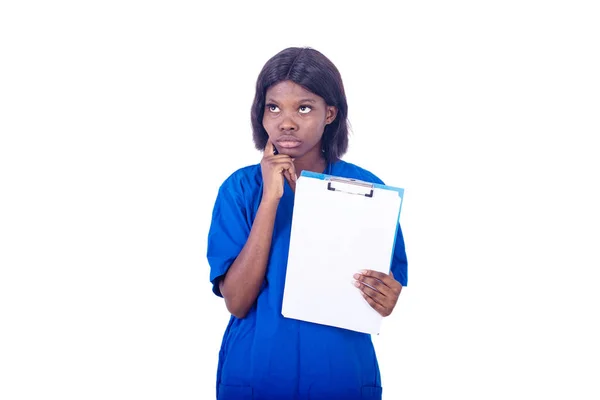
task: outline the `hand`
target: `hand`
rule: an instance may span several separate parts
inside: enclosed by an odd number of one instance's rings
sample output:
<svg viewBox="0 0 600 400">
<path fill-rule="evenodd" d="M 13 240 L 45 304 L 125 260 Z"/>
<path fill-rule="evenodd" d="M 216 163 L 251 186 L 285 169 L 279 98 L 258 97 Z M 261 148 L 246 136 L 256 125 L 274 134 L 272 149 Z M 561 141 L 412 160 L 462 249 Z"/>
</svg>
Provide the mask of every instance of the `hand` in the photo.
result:
<svg viewBox="0 0 600 400">
<path fill-rule="evenodd" d="M 261 163 L 261 167 L 263 179 L 263 198 L 278 200 L 283 196 L 284 186 L 283 178 L 285 177 L 293 191 L 295 187 L 297 177 L 293 160 L 290 156 L 281 154 L 273 155 L 274 151 L 274 147 L 272 143 L 269 139 L 264 150 L 263 157 Z"/>
<path fill-rule="evenodd" d="M 392 272 L 388 275 L 381 272 L 370 270 L 364 270 L 354 275 L 355 281 L 355 286 L 359 288 L 364 298 L 378 313 L 384 317 L 389 316 L 392 312 L 397 302 L 403 286 L 395 280 Z"/>
</svg>

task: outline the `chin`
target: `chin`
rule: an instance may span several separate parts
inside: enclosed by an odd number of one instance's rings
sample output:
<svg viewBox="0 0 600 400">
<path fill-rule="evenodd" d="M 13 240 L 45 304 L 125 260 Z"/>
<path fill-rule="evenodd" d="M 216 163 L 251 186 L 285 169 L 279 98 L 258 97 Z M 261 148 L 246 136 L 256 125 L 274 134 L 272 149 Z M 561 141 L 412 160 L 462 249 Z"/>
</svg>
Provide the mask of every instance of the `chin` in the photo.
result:
<svg viewBox="0 0 600 400">
<path fill-rule="evenodd" d="M 278 149 L 279 154 L 282 154 L 287 155 L 293 158 L 301 157 L 304 153 L 301 148 L 292 148 L 290 149 L 284 148 L 280 150 Z"/>
</svg>

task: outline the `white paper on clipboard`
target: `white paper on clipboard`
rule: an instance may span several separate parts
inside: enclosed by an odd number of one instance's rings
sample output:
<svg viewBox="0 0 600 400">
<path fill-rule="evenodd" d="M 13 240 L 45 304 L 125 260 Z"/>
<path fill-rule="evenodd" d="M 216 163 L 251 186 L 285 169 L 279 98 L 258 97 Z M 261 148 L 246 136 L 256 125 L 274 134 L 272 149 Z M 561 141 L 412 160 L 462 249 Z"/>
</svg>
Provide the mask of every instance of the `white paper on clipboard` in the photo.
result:
<svg viewBox="0 0 600 400">
<path fill-rule="evenodd" d="M 282 313 L 285 317 L 372 334 L 379 334 L 382 317 L 368 304 L 359 291 L 353 284 L 353 275 L 363 269 L 368 269 L 389 273 L 393 253 L 404 189 L 303 171 L 297 182 L 296 186 L 289 252 L 283 299 Z"/>
</svg>

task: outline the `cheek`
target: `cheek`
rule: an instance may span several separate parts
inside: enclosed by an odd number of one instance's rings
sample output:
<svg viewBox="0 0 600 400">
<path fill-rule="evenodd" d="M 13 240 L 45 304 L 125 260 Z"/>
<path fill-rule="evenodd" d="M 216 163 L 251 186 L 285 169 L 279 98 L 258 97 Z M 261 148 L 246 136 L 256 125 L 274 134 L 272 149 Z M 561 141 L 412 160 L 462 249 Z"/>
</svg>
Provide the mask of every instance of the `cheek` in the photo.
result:
<svg viewBox="0 0 600 400">
<path fill-rule="evenodd" d="M 268 118 L 264 117 L 263 116 L 262 122 L 263 128 L 268 132 L 266 133 L 270 133 L 273 128 L 273 121 Z"/>
<path fill-rule="evenodd" d="M 310 130 L 315 133 L 314 134 L 318 136 L 322 135 L 326 126 L 325 121 L 322 119 L 315 119 L 310 122 Z"/>
</svg>

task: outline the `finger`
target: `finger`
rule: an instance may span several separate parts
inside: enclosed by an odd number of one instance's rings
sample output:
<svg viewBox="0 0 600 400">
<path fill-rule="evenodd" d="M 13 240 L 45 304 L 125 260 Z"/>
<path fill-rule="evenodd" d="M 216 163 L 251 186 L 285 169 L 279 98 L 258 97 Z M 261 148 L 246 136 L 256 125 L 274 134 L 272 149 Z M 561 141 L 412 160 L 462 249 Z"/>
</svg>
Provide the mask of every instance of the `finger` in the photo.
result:
<svg viewBox="0 0 600 400">
<path fill-rule="evenodd" d="M 293 192 L 295 192 L 296 182 L 294 179 L 293 175 L 290 171 L 289 169 L 284 171 L 284 176 L 286 179 L 286 180 L 292 191 Z"/>
<path fill-rule="evenodd" d="M 390 313 L 386 308 L 364 293 L 362 293 L 363 297 L 371 307 L 381 315 L 384 317 L 388 316 Z"/>
<path fill-rule="evenodd" d="M 354 277 L 357 281 L 359 281 L 365 285 L 368 286 L 374 290 L 379 292 L 386 296 L 391 296 L 392 292 L 391 288 L 386 285 L 378 279 L 371 277 L 359 274 L 355 274 Z"/>
<path fill-rule="evenodd" d="M 271 167 L 282 174 L 285 171 L 289 171 L 290 175 L 290 178 L 292 178 L 292 174 L 295 178 L 294 171 L 295 173 L 295 168 L 293 164 L 292 159 L 287 156 L 276 156 L 272 156 L 269 161 Z"/>
<path fill-rule="evenodd" d="M 274 153 L 274 146 L 270 139 L 270 137 L 267 141 L 264 151 L 264 156 L 272 156 Z"/>
<path fill-rule="evenodd" d="M 296 177 L 294 172 L 294 167 L 292 162 L 281 160 L 272 162 L 271 167 L 272 165 L 273 170 L 283 175 L 289 186 L 291 190 L 295 193 L 296 183 Z"/>
<path fill-rule="evenodd" d="M 286 180 L 290 186 L 291 188 L 291 185 L 293 182 L 291 174 L 289 169 L 285 169 L 283 172 L 284 176 Z"/>
<path fill-rule="evenodd" d="M 373 270 L 366 270 L 368 269 L 360 271 L 360 273 L 366 276 L 368 276 L 379 279 L 379 280 L 383 281 L 387 278 L 391 278 L 390 277 L 388 274 L 381 272 Z"/>
<path fill-rule="evenodd" d="M 294 161 L 296 160 L 293 158 L 291 158 L 291 167 L 289 170 L 291 176 L 294 182 L 294 186 L 295 188 L 295 183 L 297 180 L 297 176 Z"/>
<path fill-rule="evenodd" d="M 365 284 L 359 281 L 355 281 L 355 286 L 361 290 L 365 294 L 381 305 L 386 307 L 394 303 L 393 299 L 386 296 L 380 292 Z"/>
<path fill-rule="evenodd" d="M 288 181 L 288 185 L 289 184 L 291 189 L 293 193 L 295 193 L 296 185 L 296 181 L 294 180 L 290 181 Z"/>
<path fill-rule="evenodd" d="M 395 291 L 399 291 L 401 286 L 398 281 L 393 278 L 393 275 L 389 275 L 378 271 L 370 270 L 363 270 L 359 273 L 365 277 L 369 277 L 377 279 L 391 289 Z"/>
<path fill-rule="evenodd" d="M 395 283 L 392 289 L 394 292 L 395 293 L 399 296 L 401 292 L 403 287 L 401 283 L 395 279 L 393 272 L 390 269 L 390 276 L 394 281 Z"/>
</svg>

